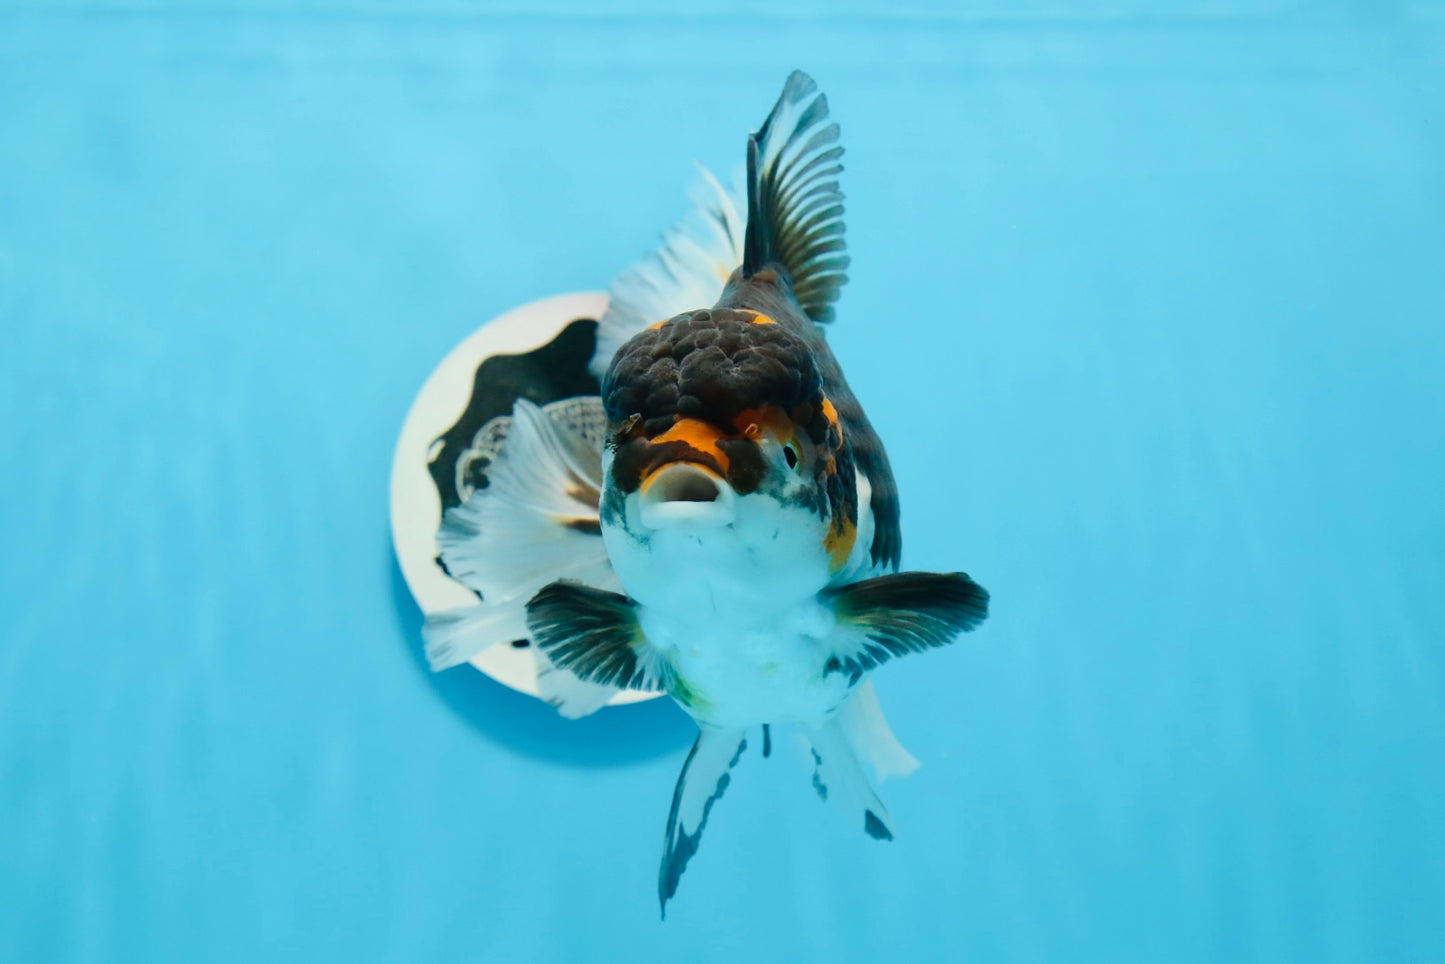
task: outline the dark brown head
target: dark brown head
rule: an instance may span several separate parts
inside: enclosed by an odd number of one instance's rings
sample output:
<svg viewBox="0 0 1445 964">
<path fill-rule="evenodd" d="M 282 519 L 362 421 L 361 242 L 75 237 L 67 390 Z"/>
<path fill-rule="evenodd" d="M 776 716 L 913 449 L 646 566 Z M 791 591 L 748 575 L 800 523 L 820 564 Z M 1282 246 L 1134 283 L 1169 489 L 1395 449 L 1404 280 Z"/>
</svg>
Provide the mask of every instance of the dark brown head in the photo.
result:
<svg viewBox="0 0 1445 964">
<path fill-rule="evenodd" d="M 763 314 L 737 309 L 707 309 L 684 314 L 636 335 L 617 352 L 603 381 L 602 396 L 610 424 L 610 461 L 603 502 L 603 524 L 622 524 L 627 499 L 637 493 L 643 524 L 652 529 L 682 519 L 729 525 L 741 499 L 760 493 L 827 521 L 827 550 L 839 563 L 846 559 L 856 536 L 857 494 L 852 456 L 812 352 L 801 338 Z"/>
</svg>

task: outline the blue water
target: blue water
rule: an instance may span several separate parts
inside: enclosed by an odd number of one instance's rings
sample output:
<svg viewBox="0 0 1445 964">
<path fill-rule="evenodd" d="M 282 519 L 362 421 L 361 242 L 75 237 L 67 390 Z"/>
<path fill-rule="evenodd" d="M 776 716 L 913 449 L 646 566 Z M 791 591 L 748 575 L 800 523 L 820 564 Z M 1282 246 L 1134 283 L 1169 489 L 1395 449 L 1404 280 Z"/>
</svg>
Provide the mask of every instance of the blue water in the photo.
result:
<svg viewBox="0 0 1445 964">
<path fill-rule="evenodd" d="M 1445 3 L 850 2 L 630 1 L 604 14 L 581 0 L 540 4 L 316 0 L 301 3 L 80 2 L 0 5 L 0 961 L 167 961 L 1425 961 L 1445 958 L 1445 331 Z M 386 517 L 390 451 L 410 399 L 437 360 L 487 317 L 553 292 L 602 288 L 678 214 L 694 158 L 726 171 L 793 66 L 816 75 L 845 130 L 852 269 L 833 343 L 891 451 L 902 490 L 908 567 L 968 570 L 994 593 L 993 618 L 949 650 L 896 661 L 877 682 L 895 729 L 925 767 L 883 790 L 901 831 L 889 846 L 870 841 L 814 800 L 805 770 L 785 754 L 745 756 L 662 925 L 653 893 L 663 825 L 692 724 L 662 701 L 572 723 L 464 668 L 433 678 L 420 659 L 419 618 L 390 555 Z"/>
</svg>

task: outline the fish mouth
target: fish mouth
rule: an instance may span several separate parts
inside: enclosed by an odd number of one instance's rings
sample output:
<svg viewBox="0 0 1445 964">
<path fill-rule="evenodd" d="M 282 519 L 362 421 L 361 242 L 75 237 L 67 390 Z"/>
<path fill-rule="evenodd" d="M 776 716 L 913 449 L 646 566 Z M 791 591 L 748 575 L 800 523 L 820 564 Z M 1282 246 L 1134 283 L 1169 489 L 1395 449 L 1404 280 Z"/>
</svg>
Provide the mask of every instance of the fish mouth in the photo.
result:
<svg viewBox="0 0 1445 964">
<path fill-rule="evenodd" d="M 694 462 L 674 462 L 657 469 L 642 482 L 639 495 L 642 524 L 652 530 L 688 525 L 723 526 L 731 523 L 734 517 L 736 494 L 727 482 L 709 468 Z"/>
</svg>

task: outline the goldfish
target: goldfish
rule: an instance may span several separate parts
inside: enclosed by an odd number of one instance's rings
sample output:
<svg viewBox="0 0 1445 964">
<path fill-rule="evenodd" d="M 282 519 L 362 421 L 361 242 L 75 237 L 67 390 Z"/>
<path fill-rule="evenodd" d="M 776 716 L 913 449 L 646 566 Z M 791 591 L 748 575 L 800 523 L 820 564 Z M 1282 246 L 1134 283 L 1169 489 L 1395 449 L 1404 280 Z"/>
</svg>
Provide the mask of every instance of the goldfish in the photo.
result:
<svg viewBox="0 0 1445 964">
<path fill-rule="evenodd" d="M 874 784 L 918 766 L 890 731 L 871 681 L 873 670 L 895 658 L 946 645 L 986 620 L 990 595 L 966 573 L 903 571 L 899 494 L 886 451 L 825 338 L 849 267 L 840 186 L 843 148 L 825 96 L 807 74 L 796 70 L 746 148 L 745 217 L 730 192 L 706 171 L 692 217 L 667 235 L 661 248 L 613 282 L 593 361 L 601 396 L 568 402 L 565 416 L 519 399 L 506 446 L 491 470 L 491 483 L 445 517 L 438 543 L 449 573 L 484 589 L 481 604 L 431 617 L 426 628 L 428 654 L 437 669 L 468 659 L 487 639 L 528 639 L 535 648 L 541 693 L 569 716 L 592 711 L 622 688 L 664 691 L 696 721 L 699 732 L 675 785 L 657 880 L 663 916 L 754 728 L 771 754 L 771 727 L 790 727 L 803 738 L 818 795 L 841 803 L 870 838 L 893 840 L 895 825 Z"/>
</svg>

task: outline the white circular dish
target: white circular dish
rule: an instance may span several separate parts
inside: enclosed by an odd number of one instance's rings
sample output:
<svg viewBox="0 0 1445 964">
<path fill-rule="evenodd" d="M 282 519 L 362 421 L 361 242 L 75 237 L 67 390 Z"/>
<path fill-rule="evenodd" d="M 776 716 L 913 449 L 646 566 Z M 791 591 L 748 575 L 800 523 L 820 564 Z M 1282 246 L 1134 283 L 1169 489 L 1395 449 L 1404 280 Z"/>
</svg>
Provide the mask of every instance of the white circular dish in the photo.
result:
<svg viewBox="0 0 1445 964">
<path fill-rule="evenodd" d="M 485 324 L 453 349 L 428 377 L 410 408 L 396 447 L 391 474 L 390 511 L 393 546 L 406 584 L 424 614 L 473 604 L 477 597 L 467 588 L 449 577 L 437 562 L 436 534 L 441 520 L 442 500 L 428 467 L 443 435 L 459 422 L 469 403 L 478 366 L 493 356 L 525 354 L 551 342 L 569 323 L 582 318 L 599 319 L 607 306 L 607 296 L 599 291 L 553 296 L 518 307 Z M 537 697 L 536 667 L 531 648 L 517 648 L 500 639 L 469 661 L 479 670 L 512 689 Z M 662 694 L 623 690 L 608 705 L 620 705 L 650 700 Z"/>
</svg>

